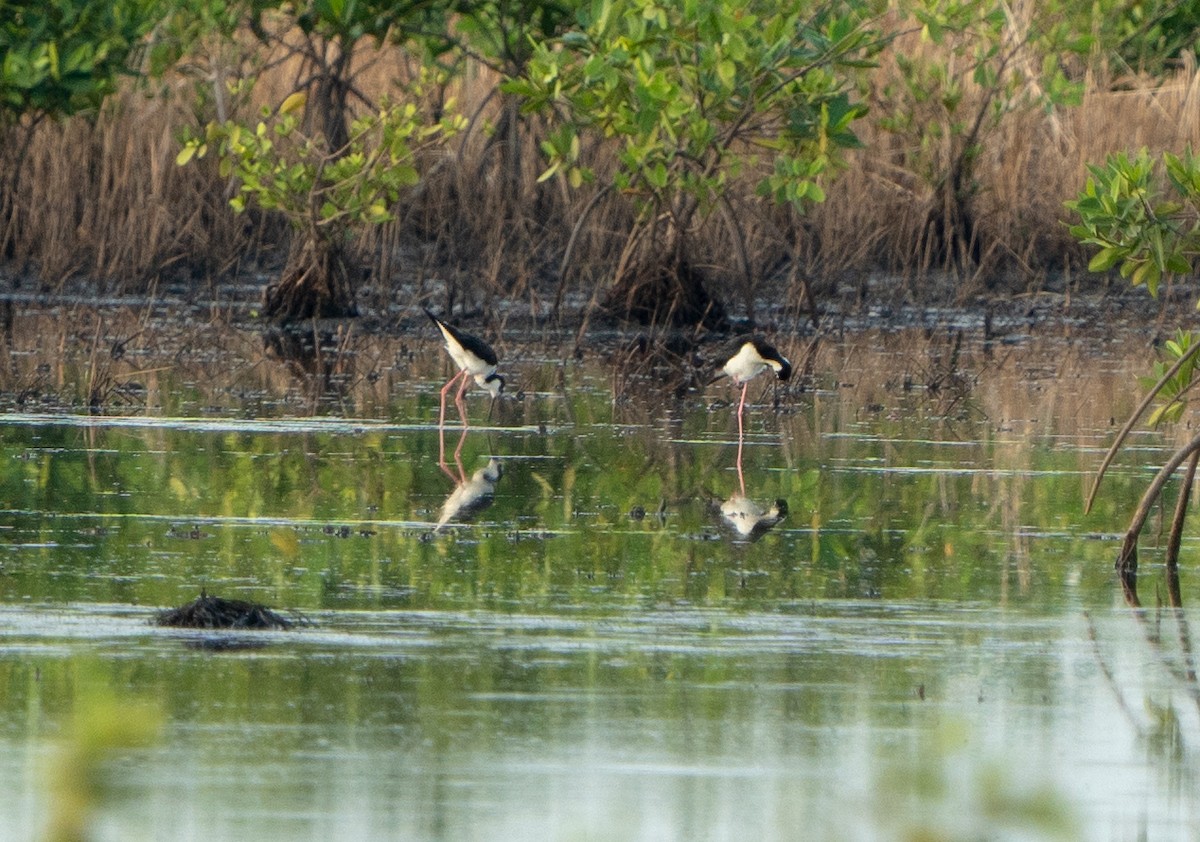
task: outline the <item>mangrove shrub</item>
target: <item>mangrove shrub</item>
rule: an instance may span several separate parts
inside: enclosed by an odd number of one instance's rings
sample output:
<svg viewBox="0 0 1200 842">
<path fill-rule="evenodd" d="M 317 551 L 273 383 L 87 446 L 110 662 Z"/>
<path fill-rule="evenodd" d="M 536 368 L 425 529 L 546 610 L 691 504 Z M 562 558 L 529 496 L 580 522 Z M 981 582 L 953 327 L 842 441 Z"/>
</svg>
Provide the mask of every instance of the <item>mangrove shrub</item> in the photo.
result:
<svg viewBox="0 0 1200 842">
<path fill-rule="evenodd" d="M 527 110 L 552 113 L 559 124 L 542 146 L 550 164 L 540 178 L 562 177 L 573 188 L 618 192 L 637 203 L 636 219 L 615 269 L 608 301 L 621 316 L 683 324 L 720 321 L 722 303 L 710 295 L 692 258 L 692 240 L 716 213 L 737 245 L 739 270 L 749 273 L 739 219 L 750 199 L 734 190 L 740 176 L 749 176 L 762 199 L 799 208 L 824 199 L 822 180 L 839 162 L 839 150 L 856 145 L 851 126 L 865 112 L 852 95 L 854 71 L 866 65 L 877 44 L 871 3 L 835 0 L 784 4 L 735 0 L 690 0 L 672 4 L 649 0 L 597 0 L 580 8 L 576 27 L 552 42 L 539 44 L 524 76 L 507 87 L 525 98 Z M 616 156 L 601 185 L 595 158 L 584 153 L 598 142 Z"/>
<path fill-rule="evenodd" d="M 44 119 L 95 111 L 125 76 L 135 75 L 145 36 L 160 19 L 163 5 L 159 0 L 8 0 L 0 5 L 0 254 L 11 256 L 10 224 L 13 201 L 35 125 Z"/>
<path fill-rule="evenodd" d="M 403 189 L 418 183 L 417 152 L 461 128 L 461 118 L 446 115 L 440 122 L 427 124 L 414 104 L 387 105 L 354 120 L 348 128 L 346 143 L 335 150 L 321 133 L 313 137 L 300 129 L 305 94 L 296 93 L 252 127 L 232 121 L 210 123 L 204 138 L 191 138 L 176 160 L 182 165 L 214 148 L 223 177 L 234 177 L 237 191 L 229 203 L 236 212 L 243 212 L 251 200 L 264 210 L 282 213 L 293 227 L 296 243 L 279 282 L 266 288 L 265 312 L 280 323 L 315 318 L 355 315 L 355 275 L 347 258 L 347 237 L 355 226 L 388 222 Z"/>
<path fill-rule="evenodd" d="M 1144 149 L 1134 155 L 1121 153 L 1110 156 L 1104 166 L 1089 166 L 1090 175 L 1081 196 L 1066 205 L 1080 218 L 1070 231 L 1082 243 L 1098 247 L 1088 267 L 1094 272 L 1116 269 L 1135 286 L 1144 286 L 1155 296 L 1164 278 L 1191 272 L 1200 253 L 1200 159 L 1189 151 L 1183 155 L 1163 153 L 1160 164 Z M 1105 470 L 1135 424 L 1157 396 L 1164 402 L 1152 417 L 1152 421 L 1176 420 L 1182 415 L 1184 396 L 1197 382 L 1196 355 L 1200 350 L 1200 334 L 1180 331 L 1166 346 L 1167 360 L 1155 366 L 1156 381 L 1116 439 L 1103 464 L 1088 500 L 1089 508 Z M 1167 558 L 1168 569 L 1175 574 L 1181 532 L 1200 453 L 1200 436 L 1196 436 L 1173 455 L 1152 481 L 1134 515 L 1116 564 L 1131 597 L 1136 600 L 1137 539 L 1168 478 L 1186 462 L 1187 470 L 1171 530 Z"/>
</svg>

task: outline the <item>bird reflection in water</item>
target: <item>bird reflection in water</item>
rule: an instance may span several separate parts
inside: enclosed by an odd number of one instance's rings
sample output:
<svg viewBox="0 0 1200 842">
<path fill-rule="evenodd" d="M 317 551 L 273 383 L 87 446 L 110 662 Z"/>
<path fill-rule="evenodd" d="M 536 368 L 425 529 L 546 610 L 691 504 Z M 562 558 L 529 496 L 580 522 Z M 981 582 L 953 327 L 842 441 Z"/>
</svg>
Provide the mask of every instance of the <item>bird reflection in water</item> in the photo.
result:
<svg viewBox="0 0 1200 842">
<path fill-rule="evenodd" d="M 496 485 L 503 474 L 502 464 L 494 457 L 490 457 L 488 463 L 483 467 L 477 470 L 468 479 L 464 474 L 442 506 L 434 532 L 439 531 L 452 521 L 463 522 L 487 508 L 494 502 Z"/>
<path fill-rule="evenodd" d="M 765 507 L 747 498 L 743 492 L 739 492 L 722 502 L 713 501 L 713 508 L 719 513 L 722 525 L 728 528 L 737 539 L 754 543 L 777 525 L 788 513 L 787 501 L 781 498 L 776 500 L 769 507 Z"/>
<path fill-rule="evenodd" d="M 454 471 L 445 461 L 444 429 L 439 430 L 439 467 L 455 485 L 453 490 L 442 506 L 434 532 L 438 532 L 452 521 L 466 521 L 494 503 L 495 487 L 503 474 L 503 467 L 498 459 L 491 457 L 485 466 L 477 470 L 468 478 L 461 460 L 461 453 L 467 434 L 467 429 L 463 428 L 454 455 Z"/>
</svg>

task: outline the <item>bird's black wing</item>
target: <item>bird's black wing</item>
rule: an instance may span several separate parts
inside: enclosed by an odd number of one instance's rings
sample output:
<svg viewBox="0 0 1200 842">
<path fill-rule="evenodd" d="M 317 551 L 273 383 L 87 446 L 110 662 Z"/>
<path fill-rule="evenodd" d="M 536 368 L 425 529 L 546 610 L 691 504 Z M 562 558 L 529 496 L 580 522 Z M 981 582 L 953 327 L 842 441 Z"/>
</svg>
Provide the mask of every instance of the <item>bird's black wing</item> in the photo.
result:
<svg viewBox="0 0 1200 842">
<path fill-rule="evenodd" d="M 453 326 L 436 316 L 426 308 L 426 313 L 433 322 L 463 348 L 489 365 L 498 365 L 498 357 L 493 349 L 487 343 L 475 336 Z"/>
</svg>

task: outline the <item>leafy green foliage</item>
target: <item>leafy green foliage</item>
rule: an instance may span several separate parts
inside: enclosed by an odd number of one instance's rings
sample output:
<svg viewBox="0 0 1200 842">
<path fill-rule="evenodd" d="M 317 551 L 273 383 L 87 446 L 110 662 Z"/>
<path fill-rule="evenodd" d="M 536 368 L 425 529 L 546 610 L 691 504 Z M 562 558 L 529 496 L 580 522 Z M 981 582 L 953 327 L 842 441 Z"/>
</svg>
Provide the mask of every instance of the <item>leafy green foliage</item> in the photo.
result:
<svg viewBox="0 0 1200 842">
<path fill-rule="evenodd" d="M 459 55 L 469 55 L 501 73 L 516 75 L 521 74 L 536 49 L 536 45 L 556 36 L 572 23 L 577 0 L 490 0 L 460 4 L 459 15 L 452 26 L 445 29 L 446 39 L 460 47 Z M 437 43 L 426 38 L 426 42 L 436 47 Z"/>
<path fill-rule="evenodd" d="M 1181 274 L 1190 271 L 1193 258 L 1200 250 L 1200 165 L 1190 152 L 1179 158 L 1167 152 L 1163 156 L 1164 168 L 1174 195 L 1168 195 L 1147 151 L 1143 149 L 1135 157 L 1120 153 L 1109 157 L 1104 167 L 1089 165 L 1090 174 L 1083 192 L 1077 199 L 1066 203 L 1066 207 L 1078 214 L 1080 222 L 1070 228 L 1072 235 L 1082 243 L 1100 247 L 1089 263 L 1089 270 L 1099 272 L 1118 267 L 1121 275 L 1136 286 L 1144 284 L 1152 295 L 1156 295 L 1159 283 L 1168 273 Z"/>
<path fill-rule="evenodd" d="M 205 54 L 211 51 L 233 55 L 249 53 L 255 45 L 247 39 L 238 39 L 236 33 L 247 21 L 253 5 L 248 0 L 171 0 L 162 20 L 156 25 L 153 38 L 148 45 L 148 63 L 152 75 L 157 75 L 169 68 L 191 72 L 196 61 L 202 61 Z M 227 62 L 231 67 L 239 64 L 236 60 Z"/>
<path fill-rule="evenodd" d="M 1186 407 L 1183 395 L 1190 388 L 1196 371 L 1197 359 L 1194 346 L 1200 340 L 1200 336 L 1192 332 L 1179 330 L 1174 338 L 1165 343 L 1161 353 L 1164 358 L 1155 362 L 1151 376 L 1141 378 L 1142 386 L 1148 390 L 1155 386 L 1180 359 L 1186 361 L 1159 389 L 1158 397 L 1164 402 L 1149 416 L 1148 422 L 1152 427 L 1164 422 L 1171 423 L 1179 421 Z"/>
<path fill-rule="evenodd" d="M 1160 171 L 1144 148 L 1134 156 L 1121 153 L 1109 157 L 1104 167 L 1089 165 L 1090 175 L 1081 196 L 1065 205 L 1078 214 L 1080 222 L 1070 228 L 1073 236 L 1084 244 L 1100 247 L 1089 262 L 1089 270 L 1100 272 L 1119 267 L 1120 274 L 1135 286 L 1144 284 L 1154 296 L 1164 275 L 1189 273 L 1200 250 L 1200 161 L 1190 151 L 1180 157 L 1166 152 L 1162 157 L 1163 166 Z M 1126 427 L 1126 432 L 1155 396 L 1164 402 L 1149 416 L 1151 425 L 1180 420 L 1186 405 L 1181 396 L 1193 385 L 1196 375 L 1196 353 L 1200 335 L 1181 330 L 1165 347 L 1165 360 L 1155 362 L 1152 377 L 1143 379 L 1150 393 Z M 1123 433 L 1110 451 L 1110 456 L 1121 444 Z M 1177 366 L 1175 373 L 1166 377 Z"/>
<path fill-rule="evenodd" d="M 10 0 L 0 5 L 0 115 L 40 114 L 62 116 L 93 109 L 113 91 L 122 75 L 133 73 L 143 38 L 162 16 L 163 4 L 158 0 Z"/>
<path fill-rule="evenodd" d="M 1107 53 L 1133 71 L 1162 74 L 1185 55 L 1197 56 L 1200 33 L 1200 4 L 1194 0 L 1132 0 L 1106 0 L 1091 5 L 1095 26 L 1102 42 L 1111 45 Z"/>
<path fill-rule="evenodd" d="M 254 8 L 260 12 L 279 10 L 295 13 L 297 26 L 306 34 L 316 34 L 326 39 L 353 42 L 366 36 L 380 40 L 388 36 L 400 37 L 403 31 L 414 29 L 430 17 L 449 14 L 454 4 L 445 0 L 349 0 L 309 0 L 299 3 L 253 0 Z"/>
<path fill-rule="evenodd" d="M 615 139 L 619 157 L 612 184 L 620 190 L 664 207 L 683 195 L 707 209 L 726 194 L 731 181 L 744 171 L 757 174 L 758 193 L 779 202 L 801 206 L 824 199 L 819 178 L 838 162 L 838 150 L 858 143 L 850 125 L 865 112 L 850 96 L 851 72 L 866 65 L 877 43 L 870 27 L 869 5 L 860 1 L 787 4 L 717 0 L 660 3 L 655 0 L 596 0 L 580 9 L 579 26 L 553 43 L 538 44 L 525 77 L 511 81 L 506 89 L 525 98 L 528 111 L 553 111 L 562 118 L 559 129 L 542 144 L 550 163 L 542 179 L 562 173 L 574 187 L 593 180 L 596 173 L 581 153 L 585 140 L 599 137 Z"/>
<path fill-rule="evenodd" d="M 919 152 L 913 158 L 918 173 L 931 183 L 939 183 L 958 166 L 968 171 L 982 149 L 982 140 L 1010 113 L 1077 104 L 1083 87 L 1066 76 L 1061 61 L 1041 61 L 1042 57 L 1085 53 L 1090 43 L 1042 16 L 1022 30 L 1005 14 L 1006 5 L 989 0 L 915 0 L 905 9 L 921 27 L 923 36 L 942 49 L 907 53 L 898 50 L 893 57 L 898 74 L 881 89 L 880 126 L 891 133 L 913 137 L 909 147 Z"/>
<path fill-rule="evenodd" d="M 321 136 L 311 137 L 302 133 L 299 112 L 304 109 L 304 94 L 294 94 L 273 114 L 268 113 L 253 127 L 232 121 L 210 123 L 203 138 L 189 138 L 176 160 L 180 166 L 215 149 L 222 177 L 235 177 L 238 193 L 229 201 L 234 210 L 242 213 L 251 199 L 262 209 L 282 212 L 294 226 L 317 237 L 322 229 L 338 230 L 361 223 L 378 224 L 392 219 L 391 208 L 403 190 L 419 181 L 416 159 L 418 151 L 456 132 L 463 123 L 461 116 L 447 116 L 440 122 L 427 125 L 414 104 L 387 105 L 352 122 L 349 143 L 344 149 L 330 150 Z"/>
</svg>

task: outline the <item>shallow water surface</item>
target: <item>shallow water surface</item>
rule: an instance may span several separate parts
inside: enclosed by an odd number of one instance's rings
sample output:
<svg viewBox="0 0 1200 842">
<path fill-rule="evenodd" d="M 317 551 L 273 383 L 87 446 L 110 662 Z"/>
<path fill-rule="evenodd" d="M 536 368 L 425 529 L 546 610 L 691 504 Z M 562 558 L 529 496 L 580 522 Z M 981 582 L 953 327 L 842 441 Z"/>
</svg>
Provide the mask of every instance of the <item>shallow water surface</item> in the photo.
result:
<svg viewBox="0 0 1200 842">
<path fill-rule="evenodd" d="M 614 367 L 601 357 L 564 365 L 535 342 L 505 349 L 519 395 L 494 408 L 470 391 L 471 430 L 436 430 L 438 388 L 449 373 L 435 344 L 368 342 L 345 349 L 343 379 L 253 354 L 160 367 L 154 356 L 111 370 L 106 414 L 92 416 L 61 399 L 81 378 L 64 359 L 57 402 L 13 398 L 32 349 L 10 348 L 9 410 L 0 419 L 0 754 L 0 839 L 33 839 L 63 807 L 65 771 L 83 756 L 106 781 L 90 812 L 96 839 L 901 839 L 931 833 L 954 839 L 1193 839 L 1200 830 L 1200 800 L 1195 793 L 1200 713 L 1188 622 L 1195 597 L 1194 539 L 1185 541 L 1182 610 L 1128 608 L 1110 573 L 1119 533 L 1155 465 L 1172 446 L 1168 434 L 1142 435 L 1116 466 L 1095 512 L 1081 514 L 1085 488 L 1115 426 L 1131 409 L 1144 346 L 1137 340 L 1021 336 L 995 347 L 969 342 L 961 350 L 924 335 L 866 336 L 816 348 L 808 376 L 787 388 L 753 387 L 742 471 L 737 470 L 733 390 L 720 384 L 659 400 L 660 370 Z M 289 632 L 170 631 L 149 624 L 155 610 L 192 600 L 201 591 L 266 603 L 304 622 Z M 86 730 L 104 705 L 150 724 L 150 737 L 122 749 Z M 1141 597 L 1150 606 L 1161 587 L 1152 539 L 1145 541 Z M 134 394 L 123 412 L 110 399 Z"/>
</svg>

